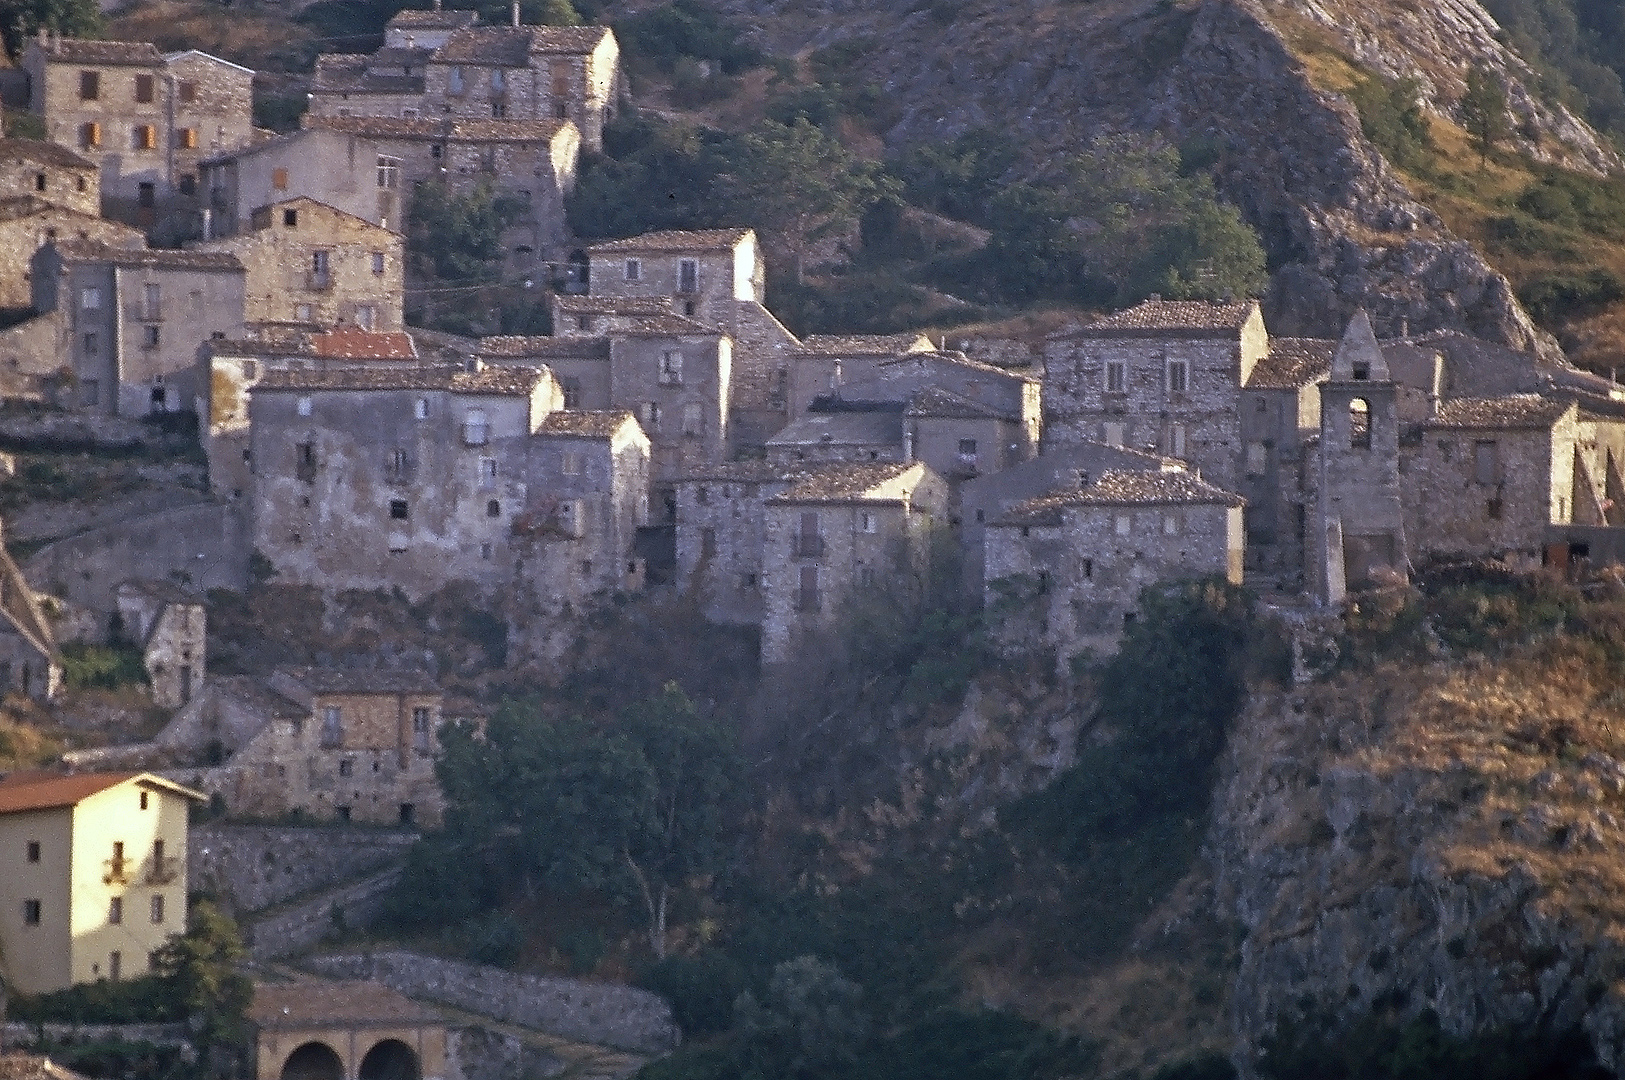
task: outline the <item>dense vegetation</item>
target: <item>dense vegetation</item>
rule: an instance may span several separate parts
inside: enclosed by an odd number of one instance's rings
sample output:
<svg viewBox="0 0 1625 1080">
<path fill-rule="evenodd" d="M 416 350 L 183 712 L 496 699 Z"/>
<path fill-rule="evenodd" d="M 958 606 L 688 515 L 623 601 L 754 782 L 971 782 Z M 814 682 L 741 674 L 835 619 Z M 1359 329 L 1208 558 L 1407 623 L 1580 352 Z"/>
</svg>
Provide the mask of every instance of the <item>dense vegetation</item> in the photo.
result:
<svg viewBox="0 0 1625 1080">
<path fill-rule="evenodd" d="M 1505 41 L 1543 75 L 1542 91 L 1576 106 L 1595 127 L 1615 136 L 1625 135 L 1625 95 L 1621 81 L 1625 74 L 1625 11 L 1615 0 L 1484 0 L 1484 5 L 1505 31 Z"/>
</svg>

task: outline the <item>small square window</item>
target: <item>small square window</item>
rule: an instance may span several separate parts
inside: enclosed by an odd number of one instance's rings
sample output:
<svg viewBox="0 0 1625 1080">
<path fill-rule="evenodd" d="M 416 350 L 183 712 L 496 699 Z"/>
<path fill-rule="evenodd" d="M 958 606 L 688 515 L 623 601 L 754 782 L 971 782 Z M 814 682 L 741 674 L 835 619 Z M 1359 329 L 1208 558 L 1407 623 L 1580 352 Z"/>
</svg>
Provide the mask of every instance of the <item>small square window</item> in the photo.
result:
<svg viewBox="0 0 1625 1080">
<path fill-rule="evenodd" d="M 150 324 L 143 326 L 142 343 L 142 348 L 153 349 L 158 348 L 160 344 L 160 329 L 158 325 Z"/>
<path fill-rule="evenodd" d="M 394 520 L 407 520 L 409 516 L 409 508 L 407 500 L 390 500 L 389 509 L 390 518 Z"/>
<path fill-rule="evenodd" d="M 80 99 L 86 101 L 99 100 L 100 72 L 94 71 L 80 71 Z"/>
<path fill-rule="evenodd" d="M 1105 369 L 1106 373 L 1105 387 L 1106 393 L 1126 393 L 1126 364 L 1122 361 L 1107 361 Z"/>
<path fill-rule="evenodd" d="M 375 275 L 384 275 L 386 268 L 386 257 L 384 252 L 375 252 L 371 253 L 372 271 Z"/>
<path fill-rule="evenodd" d="M 178 92 L 179 100 L 184 103 L 192 103 L 196 101 L 197 93 L 197 83 L 190 81 L 183 81 L 178 84 Z"/>
<path fill-rule="evenodd" d="M 23 904 L 23 920 L 25 925 L 34 926 L 40 925 L 42 917 L 42 902 L 38 899 L 24 899 Z"/>
<path fill-rule="evenodd" d="M 298 210 L 290 208 L 283 211 L 283 223 L 285 227 L 293 228 L 298 226 Z"/>
<path fill-rule="evenodd" d="M 641 261 L 637 259 L 626 259 L 624 266 L 624 280 L 628 282 L 637 282 L 641 281 Z"/>
<path fill-rule="evenodd" d="M 41 861 L 41 846 L 39 841 L 28 841 L 26 848 L 27 861 L 31 863 L 37 863 Z"/>
<path fill-rule="evenodd" d="M 296 403 L 296 412 L 298 416 L 304 417 L 308 417 L 312 415 L 312 399 L 309 397 L 299 397 Z"/>
<path fill-rule="evenodd" d="M 339 762 L 339 775 L 345 777 L 351 776 L 353 772 L 353 760 L 346 759 Z"/>
</svg>

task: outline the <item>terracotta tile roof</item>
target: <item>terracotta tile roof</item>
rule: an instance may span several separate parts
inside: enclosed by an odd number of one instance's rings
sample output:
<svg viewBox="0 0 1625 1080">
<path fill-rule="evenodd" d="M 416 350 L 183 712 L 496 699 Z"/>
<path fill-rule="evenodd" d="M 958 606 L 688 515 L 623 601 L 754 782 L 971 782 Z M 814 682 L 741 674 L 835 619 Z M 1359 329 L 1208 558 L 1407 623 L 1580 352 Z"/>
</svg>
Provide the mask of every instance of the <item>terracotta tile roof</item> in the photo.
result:
<svg viewBox="0 0 1625 1080">
<path fill-rule="evenodd" d="M 1238 332 L 1258 306 L 1255 302 L 1231 302 L 1147 300 L 1131 308 L 1112 314 L 1084 327 L 1063 332 L 1060 337 L 1175 335 L 1226 336 Z"/>
<path fill-rule="evenodd" d="M 658 231 L 597 244 L 588 248 L 589 254 L 601 254 L 649 252 L 722 251 L 730 250 L 754 231 L 749 228 L 722 228 L 718 229 L 685 231 L 675 230 Z"/>
<path fill-rule="evenodd" d="M 1329 373 L 1337 342 L 1326 339 L 1286 338 L 1270 338 L 1268 355 L 1256 364 L 1247 383 L 1249 389 L 1292 389 L 1319 381 Z"/>
<path fill-rule="evenodd" d="M 631 316 L 629 324 L 615 332 L 619 335 L 626 336 L 661 337 L 724 336 L 724 332 L 688 317 L 667 313 L 655 315 L 643 315 Z"/>
<path fill-rule="evenodd" d="M 130 781 L 138 781 L 142 784 L 201 800 L 202 796 L 182 786 L 148 773 L 128 772 L 70 774 L 37 771 L 11 773 L 0 779 L 0 814 L 71 806 L 101 792 Z"/>
<path fill-rule="evenodd" d="M 903 353 L 922 351 L 932 347 L 929 338 L 919 333 L 900 333 L 885 335 L 856 334 L 852 335 L 809 335 L 803 338 L 800 352 L 807 355 L 844 356 L 878 356 L 893 357 Z"/>
<path fill-rule="evenodd" d="M 25 161 L 91 171 L 97 167 L 94 163 L 68 149 L 49 142 L 23 138 L 2 138 L 0 142 L 0 160 L 13 161 Z"/>
<path fill-rule="evenodd" d="M 107 263 L 117 266 L 130 266 L 163 269 L 232 272 L 244 272 L 244 267 L 235 255 L 225 252 L 210 252 L 191 250 L 121 248 L 90 240 L 66 239 L 55 242 L 55 246 L 64 261 L 75 262 Z"/>
<path fill-rule="evenodd" d="M 382 390 L 437 390 L 466 394 L 508 396 L 528 396 L 549 373 L 539 369 L 514 366 L 491 366 L 476 372 L 468 372 L 456 367 L 408 368 L 351 368 L 323 371 L 269 371 L 250 392 L 316 390 L 353 391 Z"/>
<path fill-rule="evenodd" d="M 1548 428 L 1573 406 L 1569 402 L 1553 400 L 1534 394 L 1517 394 L 1490 398 L 1456 398 L 1439 402 L 1436 416 L 1427 423 L 1432 427 L 1457 428 Z"/>
<path fill-rule="evenodd" d="M 1085 488 L 1053 492 L 1018 504 L 1001 517 L 996 524 L 1027 525 L 1061 523 L 1061 510 L 1070 506 L 1222 505 L 1228 507 L 1240 507 L 1246 504 L 1242 497 L 1209 484 L 1186 471 L 1126 470 L 1109 470 Z"/>
<path fill-rule="evenodd" d="M 287 984 L 256 983 L 253 999 L 245 1015 L 260 1030 L 284 1028 L 352 1028 L 431 1025 L 443 1024 L 444 1020 L 438 1013 L 377 982 L 367 981 L 334 982 L 302 979 Z"/>
<path fill-rule="evenodd" d="M 311 340 L 312 351 L 319 357 L 350 359 L 413 359 L 418 355 L 411 335 L 403 332 L 375 332 L 352 328 L 338 328 L 314 336 Z"/>
<path fill-rule="evenodd" d="M 414 139 L 450 142 L 550 142 L 563 128 L 573 128 L 572 121 L 556 119 L 512 120 L 484 120 L 366 116 L 337 117 L 307 114 L 300 121 L 305 130 L 320 130 L 372 138 Z"/>
<path fill-rule="evenodd" d="M 318 668 L 314 667 L 285 667 L 277 669 L 276 676 L 290 680 L 310 694 L 347 694 L 370 695 L 416 694 L 433 695 L 441 692 L 435 680 L 427 672 L 411 670 Z"/>
<path fill-rule="evenodd" d="M 391 29 L 457 29 L 474 25 L 478 19 L 478 12 L 462 10 L 436 9 L 432 10 L 403 10 L 396 13 L 385 25 Z"/>
<path fill-rule="evenodd" d="M 44 50 L 49 59 L 55 62 L 85 64 L 158 66 L 162 63 L 162 58 L 154 45 L 146 42 L 129 42 L 63 38 Z"/>
<path fill-rule="evenodd" d="M 611 344 L 608 337 L 587 337 L 565 338 L 542 336 L 493 336 L 479 339 L 478 353 L 483 356 L 521 358 L 609 360 Z"/>
<path fill-rule="evenodd" d="M 543 421 L 538 430 L 538 434 L 599 439 L 613 438 L 628 422 L 636 420 L 631 412 L 623 410 L 591 411 L 568 410 L 551 412 Z"/>
<path fill-rule="evenodd" d="M 871 462 L 867 463 L 835 463 L 806 466 L 792 474 L 789 488 L 769 501 L 788 503 L 861 500 L 876 487 L 901 477 L 909 471 L 921 467 L 915 462 Z"/>
</svg>

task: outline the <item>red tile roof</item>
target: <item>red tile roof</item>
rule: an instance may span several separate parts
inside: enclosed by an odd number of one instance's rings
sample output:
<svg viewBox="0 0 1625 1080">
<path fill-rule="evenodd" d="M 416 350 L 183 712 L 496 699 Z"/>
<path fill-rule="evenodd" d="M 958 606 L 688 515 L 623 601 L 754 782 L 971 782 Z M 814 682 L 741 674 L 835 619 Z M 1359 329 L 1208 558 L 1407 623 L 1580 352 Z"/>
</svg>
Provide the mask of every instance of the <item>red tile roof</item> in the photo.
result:
<svg viewBox="0 0 1625 1080">
<path fill-rule="evenodd" d="M 337 328 L 312 337 L 312 345 L 317 356 L 331 358 L 356 359 L 411 359 L 417 356 L 412 336 L 403 332 L 375 332 L 354 328 Z"/>
<path fill-rule="evenodd" d="M 0 779 L 0 814 L 72 806 L 94 795 L 126 782 L 134 780 L 193 798 L 203 798 L 186 788 L 150 774 L 134 772 L 67 774 L 37 771 L 11 773 Z"/>
</svg>

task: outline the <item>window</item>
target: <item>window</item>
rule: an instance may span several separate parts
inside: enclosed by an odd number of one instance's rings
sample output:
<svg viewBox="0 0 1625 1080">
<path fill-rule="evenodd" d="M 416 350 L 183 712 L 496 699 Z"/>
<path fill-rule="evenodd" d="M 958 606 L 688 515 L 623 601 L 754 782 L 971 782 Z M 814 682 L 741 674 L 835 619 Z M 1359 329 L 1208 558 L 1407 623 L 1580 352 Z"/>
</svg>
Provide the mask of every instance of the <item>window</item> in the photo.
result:
<svg viewBox="0 0 1625 1080">
<path fill-rule="evenodd" d="M 26 848 L 27 861 L 31 863 L 37 863 L 41 861 L 41 846 L 39 841 L 28 841 Z"/>
<path fill-rule="evenodd" d="M 39 192 L 43 192 L 47 190 L 47 175 L 42 172 L 35 175 L 34 184 L 35 190 Z"/>
<path fill-rule="evenodd" d="M 156 148 L 156 128 L 152 125 L 136 125 L 132 132 L 132 148 L 137 149 L 148 150 Z"/>
<path fill-rule="evenodd" d="M 299 397 L 296 403 L 296 412 L 298 416 L 304 417 L 308 417 L 312 415 L 312 399 L 309 397 Z"/>
<path fill-rule="evenodd" d="M 376 306 L 371 304 L 359 304 L 355 310 L 355 321 L 357 326 L 364 330 L 369 331 L 374 329 L 377 321 Z"/>
<path fill-rule="evenodd" d="M 311 253 L 311 265 L 312 273 L 318 280 L 326 279 L 330 271 L 330 252 L 325 250 L 316 250 Z"/>
<path fill-rule="evenodd" d="M 329 705 L 322 708 L 322 721 L 321 742 L 324 747 L 332 747 L 340 744 L 343 737 L 342 707 Z"/>
<path fill-rule="evenodd" d="M 1177 515 L 1173 513 L 1167 513 L 1163 515 L 1162 523 L 1163 527 L 1162 530 L 1165 535 L 1177 535 L 1180 531 L 1180 523 Z"/>
<path fill-rule="evenodd" d="M 101 290 L 96 287 L 87 287 L 80 290 L 80 306 L 82 310 L 99 310 L 101 306 Z"/>
<path fill-rule="evenodd" d="M 579 315 L 576 319 L 576 327 L 578 331 L 589 332 L 593 330 L 593 318 L 589 315 Z"/>
<path fill-rule="evenodd" d="M 877 520 L 876 516 L 873 512 L 865 511 L 860 514 L 860 531 L 866 534 L 874 534 L 877 530 Z"/>
<path fill-rule="evenodd" d="M 480 457 L 478 471 L 480 486 L 485 487 L 494 486 L 498 476 L 498 463 L 495 458 L 487 457 Z"/>
<path fill-rule="evenodd" d="M 335 808 L 337 819 L 342 822 L 348 823 L 351 819 L 351 807 L 347 805 L 342 805 Z"/>
<path fill-rule="evenodd" d="M 187 173 L 180 176 L 179 181 L 179 190 L 184 195 L 191 196 L 195 194 L 197 189 L 197 176 Z"/>
<path fill-rule="evenodd" d="M 151 922 L 155 924 L 160 924 L 164 922 L 164 897 L 161 893 L 152 895 L 150 902 L 150 914 Z"/>
<path fill-rule="evenodd" d="M 353 761 L 349 759 L 340 760 L 338 769 L 340 777 L 350 777 L 353 773 Z"/>
<path fill-rule="evenodd" d="M 659 426 L 661 411 L 659 403 L 648 402 L 643 405 L 641 419 L 645 428 L 656 432 Z"/>
<path fill-rule="evenodd" d="M 1104 436 L 1103 440 L 1106 445 L 1116 447 L 1124 447 L 1126 437 L 1126 425 L 1121 422 L 1109 422 L 1104 424 Z"/>
<path fill-rule="evenodd" d="M 1119 360 L 1113 360 L 1106 363 L 1106 384 L 1105 389 L 1107 393 L 1126 393 L 1126 363 Z"/>
<path fill-rule="evenodd" d="M 1492 440 L 1481 440 L 1474 443 L 1474 478 L 1476 483 L 1482 485 L 1495 485 L 1499 479 L 1497 444 Z"/>
<path fill-rule="evenodd" d="M 298 225 L 298 210 L 293 208 L 288 208 L 283 210 L 283 226 L 289 228 L 296 228 Z"/>
<path fill-rule="evenodd" d="M 1369 404 L 1365 399 L 1355 398 L 1349 403 L 1349 445 L 1351 449 L 1367 450 L 1371 448 L 1371 422 Z"/>
<path fill-rule="evenodd" d="M 1116 535 L 1123 536 L 1129 535 L 1132 527 L 1132 517 L 1127 514 L 1120 514 L 1115 516 L 1114 529 Z"/>
<path fill-rule="evenodd" d="M 581 384 L 579 378 L 569 377 L 559 379 L 563 405 L 565 409 L 579 409 L 581 405 Z"/>
<path fill-rule="evenodd" d="M 417 108 L 411 107 L 403 107 L 401 111 L 402 118 L 409 119 L 413 119 L 419 117 L 421 111 Z"/>
<path fill-rule="evenodd" d="M 500 518 L 501 514 L 501 506 L 499 500 L 488 500 L 486 507 L 486 516 L 489 518 Z"/>
<path fill-rule="evenodd" d="M 100 123 L 92 122 L 81 123 L 79 140 L 81 148 L 98 148 L 101 143 Z"/>
<path fill-rule="evenodd" d="M 82 353 L 88 359 L 96 359 L 99 355 L 99 336 L 97 332 L 89 331 L 82 335 Z"/>
<path fill-rule="evenodd" d="M 710 526 L 701 529 L 701 556 L 713 556 L 716 552 L 716 530 Z"/>
<path fill-rule="evenodd" d="M 379 251 L 371 252 L 371 258 L 372 272 L 376 275 L 383 275 L 386 270 L 386 256 L 384 252 Z"/>
<path fill-rule="evenodd" d="M 488 561 L 493 558 L 493 545 L 490 543 L 483 543 L 481 546 L 481 558 Z"/>
<path fill-rule="evenodd" d="M 148 320 L 158 320 L 161 316 L 161 284 L 149 282 L 144 284 L 143 291 L 143 311 L 142 318 Z"/>
<path fill-rule="evenodd" d="M 464 73 L 462 67 L 453 67 L 450 71 L 448 77 L 448 86 L 450 93 L 459 94 L 464 91 Z"/>
<path fill-rule="evenodd" d="M 505 119 L 507 115 L 506 107 L 506 101 L 501 99 L 490 102 L 491 114 L 493 119 Z"/>
<path fill-rule="evenodd" d="M 295 321 L 310 323 L 313 319 L 313 306 L 308 303 L 295 304 Z"/>
<path fill-rule="evenodd" d="M 976 439 L 959 439 L 958 444 L 958 458 L 960 464 L 973 467 L 977 464 L 977 457 L 978 445 Z"/>
<path fill-rule="evenodd" d="M 1167 451 L 1170 457 L 1181 458 L 1186 455 L 1186 429 L 1183 424 L 1173 423 L 1168 426 Z"/>
<path fill-rule="evenodd" d="M 181 81 L 178 85 L 178 97 L 181 102 L 190 104 L 195 102 L 197 97 L 197 83 L 190 81 Z"/>
<path fill-rule="evenodd" d="M 142 182 L 138 184 L 137 201 L 139 207 L 149 209 L 155 206 L 156 198 L 156 184 L 149 182 Z"/>
<path fill-rule="evenodd" d="M 704 415 L 701 403 L 691 402 L 683 406 L 682 432 L 685 437 L 699 437 L 704 435 Z"/>
<path fill-rule="evenodd" d="M 1188 363 L 1184 360 L 1168 360 L 1166 367 L 1166 378 L 1167 390 L 1170 395 L 1182 395 L 1188 392 Z"/>
<path fill-rule="evenodd" d="M 475 409 L 467 412 L 464 421 L 464 441 L 466 445 L 475 446 L 487 444 L 489 434 L 486 413 L 482 410 Z"/>
<path fill-rule="evenodd" d="M 1503 513 L 1503 501 L 1498 498 L 1487 500 L 1486 507 L 1486 517 L 1490 520 L 1501 520 Z"/>
<path fill-rule="evenodd" d="M 162 864 L 164 857 L 164 843 L 162 839 L 155 839 L 153 847 L 153 852 L 155 863 Z"/>
<path fill-rule="evenodd" d="M 80 85 L 79 94 L 81 100 L 86 101 L 99 100 L 100 73 L 96 71 L 81 71 L 79 81 Z"/>
<path fill-rule="evenodd" d="M 198 145 L 198 133 L 196 128 L 182 128 L 177 130 L 177 141 L 181 149 L 196 149 Z"/>
<path fill-rule="evenodd" d="M 149 74 L 136 74 L 135 79 L 135 99 L 137 103 L 149 104 L 154 101 L 154 77 Z"/>
<path fill-rule="evenodd" d="M 698 273 L 697 261 L 692 259 L 683 259 L 679 261 L 678 290 L 683 293 L 693 293 L 698 291 L 697 277 Z"/>
<path fill-rule="evenodd" d="M 709 489 L 706 485 L 701 485 L 696 488 L 695 497 L 696 503 L 700 505 L 707 505 L 709 502 Z"/>
<path fill-rule="evenodd" d="M 34 926 L 41 925 L 42 907 L 40 899 L 24 899 L 23 904 L 23 920 L 25 925 Z"/>
<path fill-rule="evenodd" d="M 393 477 L 400 477 L 406 474 L 410 468 L 410 458 L 408 452 L 404 449 L 397 448 L 393 450 L 388 470 Z"/>
<path fill-rule="evenodd" d="M 409 505 L 406 500 L 396 499 L 389 502 L 389 515 L 392 520 L 407 520 L 409 517 Z"/>
<path fill-rule="evenodd" d="M 819 606 L 818 569 L 816 566 L 801 566 L 799 573 L 797 604 L 798 609 L 804 611 L 816 611 Z"/>
<path fill-rule="evenodd" d="M 430 155 L 432 160 L 440 160 L 443 156 L 443 148 L 441 144 L 432 144 L 430 147 Z"/>
<path fill-rule="evenodd" d="M 862 588 L 869 589 L 874 587 L 876 580 L 876 575 L 873 567 L 865 566 L 860 568 L 859 575 L 859 583 Z"/>
<path fill-rule="evenodd" d="M 641 279 L 641 261 L 638 259 L 626 259 L 624 267 L 624 280 L 628 282 L 639 282 Z"/>
<path fill-rule="evenodd" d="M 661 354 L 659 373 L 659 384 L 682 386 L 683 356 L 680 350 L 666 350 Z"/>
<path fill-rule="evenodd" d="M 376 160 L 376 179 L 377 187 L 381 189 L 394 190 L 398 187 L 401 159 L 393 157 L 380 155 Z"/>
<path fill-rule="evenodd" d="M 277 167 L 272 170 L 272 185 L 274 189 L 279 191 L 286 190 L 288 186 L 289 176 L 287 168 L 283 167 Z"/>
<path fill-rule="evenodd" d="M 111 981 L 117 981 L 121 978 L 122 970 L 122 955 L 120 950 L 112 950 L 109 955 L 109 977 Z"/>
<path fill-rule="evenodd" d="M 108 919 L 109 924 L 116 925 L 122 924 L 123 918 L 123 897 L 114 897 L 110 899 Z"/>
<path fill-rule="evenodd" d="M 142 341 L 142 348 L 149 349 L 157 349 L 160 344 L 160 329 L 158 325 L 151 324 L 143 326 Z"/>
<path fill-rule="evenodd" d="M 582 470 L 581 454 L 574 452 L 565 452 L 562 458 L 562 474 L 569 476 L 576 476 L 581 474 Z"/>
</svg>

